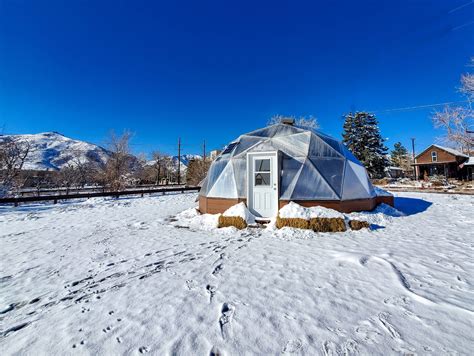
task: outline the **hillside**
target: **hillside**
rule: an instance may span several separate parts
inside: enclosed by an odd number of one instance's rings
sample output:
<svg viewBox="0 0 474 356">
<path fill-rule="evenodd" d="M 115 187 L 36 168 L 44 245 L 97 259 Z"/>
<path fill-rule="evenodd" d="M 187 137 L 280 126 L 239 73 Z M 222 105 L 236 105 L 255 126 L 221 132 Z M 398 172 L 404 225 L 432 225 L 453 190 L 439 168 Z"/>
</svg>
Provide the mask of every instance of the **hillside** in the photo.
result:
<svg viewBox="0 0 474 356">
<path fill-rule="evenodd" d="M 46 132 L 46 133 L 15 135 L 6 135 L 0 136 L 0 141 L 9 138 L 14 138 L 28 141 L 31 145 L 31 149 L 23 168 L 26 170 L 60 170 L 61 168 L 70 164 L 74 165 L 77 162 L 90 162 L 100 164 L 104 164 L 109 156 L 109 152 L 105 149 L 97 145 L 78 140 L 74 140 L 56 132 Z"/>
</svg>

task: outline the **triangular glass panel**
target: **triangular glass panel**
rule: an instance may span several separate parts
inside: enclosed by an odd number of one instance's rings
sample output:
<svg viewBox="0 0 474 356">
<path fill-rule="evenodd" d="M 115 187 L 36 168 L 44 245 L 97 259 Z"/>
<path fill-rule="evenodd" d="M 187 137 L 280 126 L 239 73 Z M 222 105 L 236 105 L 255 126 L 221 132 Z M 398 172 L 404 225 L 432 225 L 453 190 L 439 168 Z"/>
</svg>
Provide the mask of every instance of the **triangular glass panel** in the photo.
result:
<svg viewBox="0 0 474 356">
<path fill-rule="evenodd" d="M 234 174 L 233 165 L 230 163 L 225 166 L 225 167 L 212 187 L 207 195 L 209 197 L 238 198 L 237 189 Z"/>
<path fill-rule="evenodd" d="M 343 181 L 344 167 L 345 159 L 341 158 L 310 157 L 310 160 L 333 189 L 339 196 L 342 196 L 342 185 Z"/>
<path fill-rule="evenodd" d="M 299 173 L 298 179 L 294 188 L 291 198 L 291 200 L 338 200 L 339 198 L 335 192 L 313 165 L 309 159 L 306 159 L 302 168 Z"/>
</svg>

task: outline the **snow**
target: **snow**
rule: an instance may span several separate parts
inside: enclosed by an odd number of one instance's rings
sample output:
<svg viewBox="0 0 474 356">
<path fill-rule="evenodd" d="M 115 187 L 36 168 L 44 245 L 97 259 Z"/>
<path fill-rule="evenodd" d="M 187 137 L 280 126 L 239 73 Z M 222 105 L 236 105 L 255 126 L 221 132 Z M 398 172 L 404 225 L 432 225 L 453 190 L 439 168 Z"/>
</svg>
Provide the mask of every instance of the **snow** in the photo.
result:
<svg viewBox="0 0 474 356">
<path fill-rule="evenodd" d="M 374 217 L 379 226 L 374 230 L 349 231 L 335 234 L 289 229 L 278 230 L 249 228 L 240 231 L 232 228 L 203 230 L 202 225 L 182 226 L 179 220 L 214 221 L 217 215 L 200 217 L 195 210 L 195 193 L 118 199 L 96 199 L 52 205 L 0 207 L 0 348 L 2 355 L 23 354 L 149 354 L 206 355 L 219 353 L 227 355 L 250 354 L 306 354 L 310 355 L 367 354 L 470 354 L 474 348 L 472 333 L 474 322 L 474 266 L 472 255 L 474 197 L 467 195 L 396 193 L 396 209 L 384 206 L 372 213 L 356 213 Z"/>
<path fill-rule="evenodd" d="M 282 208 L 279 212 L 279 216 L 282 218 L 299 218 L 308 220 L 314 218 L 344 218 L 344 214 L 341 213 L 335 210 L 319 206 L 307 208 L 293 202 L 290 202 Z"/>
<path fill-rule="evenodd" d="M 242 202 L 233 206 L 226 210 L 223 214 L 224 216 L 233 217 L 240 217 L 248 223 L 246 224 L 254 224 L 255 222 L 255 217 L 248 209 L 244 202 Z"/>
<path fill-rule="evenodd" d="M 176 215 L 176 216 L 173 220 L 174 226 L 193 229 L 206 231 L 213 230 L 218 228 L 218 222 L 219 214 L 200 214 L 196 208 L 190 208 Z"/>
<path fill-rule="evenodd" d="M 393 195 L 389 192 L 379 187 L 375 186 L 374 185 L 374 189 L 377 196 L 391 196 Z"/>
<path fill-rule="evenodd" d="M 101 147 L 87 142 L 72 139 L 55 132 L 44 132 L 46 133 L 15 135 L 0 135 L 0 141 L 11 138 L 18 139 L 21 141 L 26 141 L 30 143 L 30 150 L 26 159 L 23 169 L 28 170 L 58 170 L 70 164 L 74 166 L 78 160 L 80 163 L 91 162 L 101 164 L 105 164 L 110 154 L 108 151 Z"/>
</svg>

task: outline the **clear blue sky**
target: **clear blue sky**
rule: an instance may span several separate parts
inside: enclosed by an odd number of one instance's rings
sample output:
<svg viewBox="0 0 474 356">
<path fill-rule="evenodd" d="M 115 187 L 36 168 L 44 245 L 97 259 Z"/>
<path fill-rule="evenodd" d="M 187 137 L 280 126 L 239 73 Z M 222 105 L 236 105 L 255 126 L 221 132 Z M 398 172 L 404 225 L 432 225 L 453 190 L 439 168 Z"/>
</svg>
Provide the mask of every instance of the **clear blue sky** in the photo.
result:
<svg viewBox="0 0 474 356">
<path fill-rule="evenodd" d="M 219 147 L 242 133 L 264 126 L 273 114 L 317 116 L 324 132 L 340 138 L 343 114 L 351 110 L 380 110 L 462 100 L 457 90 L 461 73 L 466 72 L 469 58 L 474 55 L 474 4 L 472 0 L 330 1 L 119 1 L 56 1 L 0 0 L 0 123 L 6 133 L 29 133 L 57 131 L 71 137 L 102 144 L 109 130 L 129 129 L 134 132 L 134 151 L 148 152 L 156 148 L 173 154 L 178 136 L 182 137 L 184 153 L 199 153 L 201 141 L 205 139 L 209 148 Z M 388 145 L 400 140 L 408 147 L 412 136 L 417 138 L 417 148 L 429 144 L 442 133 L 432 130 L 430 118 L 431 109 L 378 113 L 383 135 L 389 138 Z"/>
</svg>

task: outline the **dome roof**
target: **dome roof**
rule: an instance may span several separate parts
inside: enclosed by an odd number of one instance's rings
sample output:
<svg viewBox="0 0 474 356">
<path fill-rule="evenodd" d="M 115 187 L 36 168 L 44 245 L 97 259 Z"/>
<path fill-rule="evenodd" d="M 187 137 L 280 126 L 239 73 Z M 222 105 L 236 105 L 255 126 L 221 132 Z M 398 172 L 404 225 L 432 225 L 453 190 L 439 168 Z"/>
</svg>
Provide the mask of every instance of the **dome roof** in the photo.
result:
<svg viewBox="0 0 474 356">
<path fill-rule="evenodd" d="M 276 124 L 243 135 L 230 143 L 212 164 L 206 177 L 202 184 L 200 195 L 211 198 L 247 198 L 247 153 L 254 152 L 280 152 L 280 200 L 349 200 L 371 198 L 376 195 L 365 168 L 342 143 L 318 131 L 312 131 L 284 124 Z"/>
</svg>

